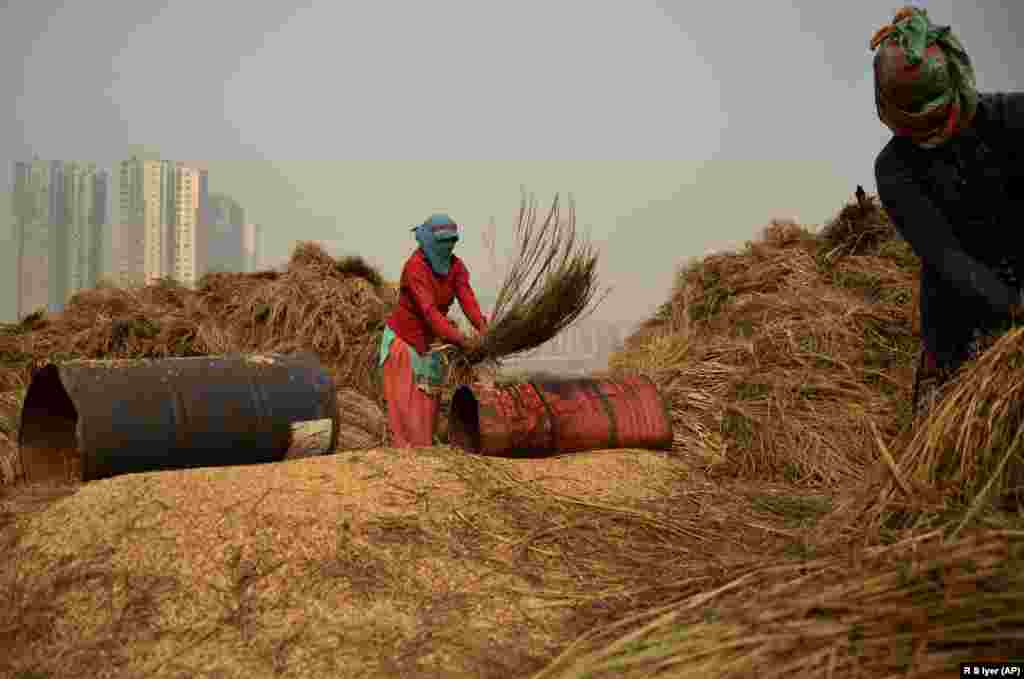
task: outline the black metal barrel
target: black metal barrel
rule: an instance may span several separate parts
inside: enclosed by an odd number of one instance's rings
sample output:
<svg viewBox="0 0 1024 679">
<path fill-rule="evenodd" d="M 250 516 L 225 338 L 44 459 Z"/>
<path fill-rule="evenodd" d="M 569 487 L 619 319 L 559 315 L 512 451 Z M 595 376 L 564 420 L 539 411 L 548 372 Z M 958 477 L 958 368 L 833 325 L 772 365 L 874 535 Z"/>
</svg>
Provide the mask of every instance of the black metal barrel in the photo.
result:
<svg viewBox="0 0 1024 679">
<path fill-rule="evenodd" d="M 18 441 L 24 474 L 29 481 L 81 478 L 86 481 L 127 473 L 171 469 L 265 463 L 332 452 L 337 444 L 337 399 L 334 381 L 312 353 L 288 355 L 270 354 L 140 360 L 77 361 L 47 365 L 35 373 L 25 398 Z"/>
</svg>

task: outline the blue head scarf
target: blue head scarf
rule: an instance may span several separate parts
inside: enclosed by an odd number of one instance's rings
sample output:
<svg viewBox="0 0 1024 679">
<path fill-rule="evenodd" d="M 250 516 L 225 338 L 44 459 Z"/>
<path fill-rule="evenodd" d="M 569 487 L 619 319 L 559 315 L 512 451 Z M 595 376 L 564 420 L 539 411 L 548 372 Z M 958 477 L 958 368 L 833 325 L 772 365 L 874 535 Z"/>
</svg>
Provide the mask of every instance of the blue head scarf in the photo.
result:
<svg viewBox="0 0 1024 679">
<path fill-rule="evenodd" d="M 449 272 L 453 256 L 453 250 L 459 238 L 459 227 L 447 214 L 434 214 L 424 222 L 413 229 L 416 235 L 416 239 L 427 258 L 432 269 L 436 274 L 444 276 Z"/>
</svg>

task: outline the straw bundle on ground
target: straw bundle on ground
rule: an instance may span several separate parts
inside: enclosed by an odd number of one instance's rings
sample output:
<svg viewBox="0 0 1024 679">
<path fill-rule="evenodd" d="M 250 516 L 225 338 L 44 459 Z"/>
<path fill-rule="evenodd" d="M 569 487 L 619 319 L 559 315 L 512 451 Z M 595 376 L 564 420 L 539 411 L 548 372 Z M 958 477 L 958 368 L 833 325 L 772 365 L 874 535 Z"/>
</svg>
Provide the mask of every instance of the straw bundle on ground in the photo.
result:
<svg viewBox="0 0 1024 679">
<path fill-rule="evenodd" d="M 8 391 L 6 392 L 0 392 L 0 433 L 5 433 L 11 436 L 16 436 L 23 395 L 23 391 Z"/>
<path fill-rule="evenodd" d="M 467 357 L 471 363 L 504 358 L 525 352 L 539 347 L 591 312 L 600 300 L 596 270 L 598 254 L 590 244 L 580 241 L 576 231 L 574 207 L 570 204 L 567 215 L 562 215 L 557 194 L 546 217 L 539 225 L 535 199 L 523 196 L 517 226 L 517 249 L 497 296 L 490 325 L 479 350 Z"/>
<path fill-rule="evenodd" d="M 918 341 L 915 327 L 918 265 L 907 245 L 895 237 L 876 201 L 865 210 L 859 205 L 847 206 L 823 237 L 792 223 L 773 222 L 760 240 L 740 252 L 714 255 L 680 271 L 672 299 L 610 361 L 616 370 L 637 370 L 651 374 L 670 402 L 676 434 L 675 449 L 745 477 L 779 478 L 798 483 L 845 484 L 860 479 L 876 452 L 869 421 L 890 437 L 910 422 L 909 400 Z M 857 236 L 859 223 L 871 238 Z"/>
<path fill-rule="evenodd" d="M 342 389 L 337 392 L 340 431 L 338 450 L 378 447 L 384 444 L 387 434 L 387 421 L 385 413 L 376 399 L 372 399 L 352 389 Z"/>
<path fill-rule="evenodd" d="M 1004 660 L 1024 652 L 1024 532 L 984 532 L 945 544 L 937 531 L 850 557 L 762 566 L 742 574 L 733 582 L 618 622 L 582 637 L 535 679 L 629 678 L 660 676 L 685 677 L 915 677 L 956 676 L 961 661 Z"/>
<path fill-rule="evenodd" d="M 1017 328 L 1000 337 L 976 360 L 964 366 L 944 388 L 942 396 L 898 456 L 898 467 L 887 477 L 878 502 L 873 507 L 876 514 L 902 506 L 917 506 L 922 497 L 939 498 L 953 507 L 970 507 L 972 516 L 983 509 L 1002 508 L 1017 509 L 1024 498 L 1024 328 Z"/>
<path fill-rule="evenodd" d="M 29 326 L 23 322 L 16 324 L 0 324 L 0 392 L 16 390 L 25 386 L 25 380 L 24 367 L 31 362 L 32 357 L 22 351 L 22 336 L 31 331 Z"/>
<path fill-rule="evenodd" d="M 21 471 L 20 458 L 18 454 L 17 447 L 14 440 L 2 431 L 0 431 L 0 486 L 3 486 L 15 483 L 21 476 Z"/>
</svg>

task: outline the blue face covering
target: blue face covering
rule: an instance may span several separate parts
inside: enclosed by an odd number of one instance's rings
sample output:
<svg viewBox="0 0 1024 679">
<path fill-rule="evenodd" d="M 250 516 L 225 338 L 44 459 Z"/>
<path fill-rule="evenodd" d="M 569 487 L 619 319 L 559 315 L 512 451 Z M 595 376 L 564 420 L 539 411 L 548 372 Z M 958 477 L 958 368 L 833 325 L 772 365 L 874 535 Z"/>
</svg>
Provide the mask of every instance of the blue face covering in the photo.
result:
<svg viewBox="0 0 1024 679">
<path fill-rule="evenodd" d="M 414 229 L 416 234 L 416 239 L 427 258 L 432 269 L 436 274 L 444 276 L 448 274 L 452 261 L 454 248 L 459 238 L 457 225 L 448 215 L 436 214 Z"/>
</svg>

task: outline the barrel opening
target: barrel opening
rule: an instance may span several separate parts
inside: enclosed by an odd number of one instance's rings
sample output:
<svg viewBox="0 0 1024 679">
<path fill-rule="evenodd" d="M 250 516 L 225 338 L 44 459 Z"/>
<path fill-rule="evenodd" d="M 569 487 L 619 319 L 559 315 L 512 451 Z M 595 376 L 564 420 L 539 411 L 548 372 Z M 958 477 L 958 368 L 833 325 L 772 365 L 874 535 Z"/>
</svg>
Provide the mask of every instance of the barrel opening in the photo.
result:
<svg viewBox="0 0 1024 679">
<path fill-rule="evenodd" d="M 448 433 L 450 444 L 474 452 L 479 452 L 481 448 L 481 437 L 479 411 L 479 403 L 470 386 L 460 386 L 455 392 L 451 401 Z"/>
<path fill-rule="evenodd" d="M 74 480 L 80 477 L 81 456 L 76 435 L 79 414 L 61 379 L 57 366 L 50 364 L 35 373 L 23 404 L 19 441 L 22 468 L 26 479 L 33 482 Z"/>
</svg>

